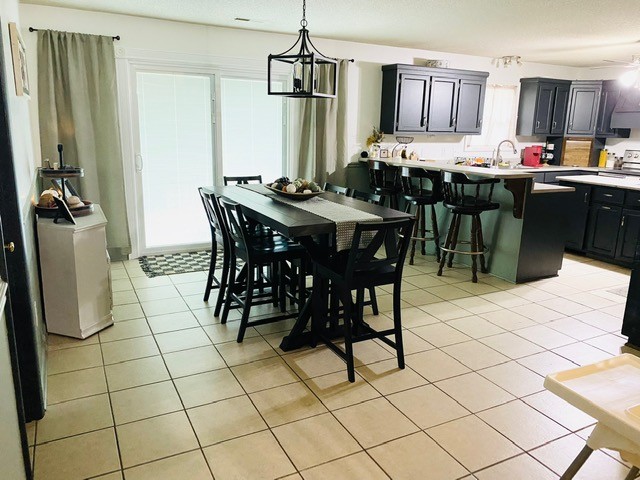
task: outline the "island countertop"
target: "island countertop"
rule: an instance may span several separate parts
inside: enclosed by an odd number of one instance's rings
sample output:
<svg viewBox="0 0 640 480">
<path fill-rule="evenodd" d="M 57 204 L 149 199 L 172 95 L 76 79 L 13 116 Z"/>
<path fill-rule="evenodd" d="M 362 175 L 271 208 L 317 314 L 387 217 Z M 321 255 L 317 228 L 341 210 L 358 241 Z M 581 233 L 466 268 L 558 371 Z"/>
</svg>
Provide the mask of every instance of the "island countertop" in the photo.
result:
<svg viewBox="0 0 640 480">
<path fill-rule="evenodd" d="M 483 213 L 482 225 L 487 253 L 487 265 L 489 273 L 514 283 L 519 283 L 547 277 L 555 276 L 562 265 L 566 232 L 566 218 L 570 214 L 564 206 L 564 197 L 575 191 L 573 187 L 535 182 L 539 172 L 554 172 L 566 171 L 569 176 L 572 171 L 586 170 L 578 167 L 553 167 L 504 169 L 457 165 L 444 161 L 384 159 L 379 160 L 395 167 L 411 167 L 434 171 L 443 171 L 457 172 L 480 178 L 491 178 L 501 181 L 492 188 L 492 201 L 499 203 L 499 209 Z M 435 207 L 441 233 L 450 225 L 451 213 L 444 205 L 438 203 Z M 471 227 L 469 218 L 463 218 L 459 227 L 461 232 L 469 232 Z M 470 257 L 458 255 L 455 261 L 470 264 Z M 359 165 L 363 174 L 367 171 L 366 158 Z M 486 195 L 491 187 L 484 185 Z"/>
<path fill-rule="evenodd" d="M 599 186 L 604 186 L 632 190 L 640 190 L 640 176 L 631 175 L 623 178 L 599 175 L 569 175 L 567 176 L 561 176 L 557 177 L 557 180 L 561 181 L 577 183 L 581 183 Z"/>
</svg>

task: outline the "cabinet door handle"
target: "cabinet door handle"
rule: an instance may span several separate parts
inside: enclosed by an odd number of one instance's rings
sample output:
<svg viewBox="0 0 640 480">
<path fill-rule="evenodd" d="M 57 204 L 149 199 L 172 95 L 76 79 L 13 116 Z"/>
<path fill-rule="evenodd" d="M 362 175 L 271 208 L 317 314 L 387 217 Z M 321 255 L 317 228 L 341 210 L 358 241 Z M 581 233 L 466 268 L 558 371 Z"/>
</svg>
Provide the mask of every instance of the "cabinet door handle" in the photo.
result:
<svg viewBox="0 0 640 480">
<path fill-rule="evenodd" d="M 625 219 L 626 216 L 623 216 L 621 222 L 621 227 L 624 227 Z"/>
<path fill-rule="evenodd" d="M 604 197 L 607 197 L 610 198 L 614 196 L 611 194 L 603 194 Z"/>
<path fill-rule="evenodd" d="M 454 116 L 451 121 L 451 127 L 455 128 L 456 126 L 456 120 L 457 120 Z"/>
<path fill-rule="evenodd" d="M 536 121 L 536 128 L 539 128 L 540 126 L 540 121 Z"/>
<path fill-rule="evenodd" d="M 611 210 L 611 208 L 606 206 L 601 206 L 600 208 L 603 210 Z"/>
<path fill-rule="evenodd" d="M 588 203 L 588 192 L 585 192 L 584 197 L 584 202 L 585 204 Z"/>
</svg>

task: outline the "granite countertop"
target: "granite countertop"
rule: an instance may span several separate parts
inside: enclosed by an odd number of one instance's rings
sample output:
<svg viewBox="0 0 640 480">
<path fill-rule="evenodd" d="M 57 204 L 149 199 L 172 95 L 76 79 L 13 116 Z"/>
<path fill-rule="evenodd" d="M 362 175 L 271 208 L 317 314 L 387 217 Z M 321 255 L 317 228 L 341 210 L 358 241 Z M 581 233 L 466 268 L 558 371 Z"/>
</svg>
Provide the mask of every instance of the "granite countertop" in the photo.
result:
<svg viewBox="0 0 640 480">
<path fill-rule="evenodd" d="M 568 181 L 576 183 L 581 183 L 599 186 L 603 186 L 633 190 L 640 190 L 640 176 L 627 176 L 624 178 L 594 175 L 575 175 L 577 176 L 568 175 L 566 176 L 561 176 L 557 177 L 557 180 L 562 181 Z"/>
</svg>

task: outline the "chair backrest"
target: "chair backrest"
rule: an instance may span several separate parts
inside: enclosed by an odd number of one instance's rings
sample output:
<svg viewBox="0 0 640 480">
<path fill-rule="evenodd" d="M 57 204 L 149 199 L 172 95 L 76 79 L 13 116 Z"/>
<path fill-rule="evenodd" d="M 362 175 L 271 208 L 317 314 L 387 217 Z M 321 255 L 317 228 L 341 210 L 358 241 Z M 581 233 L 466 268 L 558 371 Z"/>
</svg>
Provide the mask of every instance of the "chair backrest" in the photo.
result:
<svg viewBox="0 0 640 480">
<path fill-rule="evenodd" d="M 428 192 L 440 198 L 442 189 L 440 172 L 426 170 L 418 167 L 409 167 L 403 166 L 400 170 L 400 179 L 403 194 L 409 196 L 416 196 L 423 195 Z"/>
<path fill-rule="evenodd" d="M 352 189 L 351 195 L 353 198 L 368 202 L 369 203 L 379 205 L 384 205 L 384 196 L 379 194 L 364 192 L 358 190 Z"/>
<path fill-rule="evenodd" d="M 329 183 L 325 183 L 322 190 L 330 192 L 347 196 L 350 196 L 352 190 L 347 187 L 345 187 L 334 185 Z"/>
<path fill-rule="evenodd" d="M 378 269 L 390 266 L 395 266 L 395 279 L 400 281 L 408 248 L 411 238 L 411 234 L 415 220 L 411 217 L 403 220 L 369 223 L 356 223 L 353 239 L 345 271 L 345 281 L 349 283 L 354 273 L 363 272 L 373 272 Z"/>
<path fill-rule="evenodd" d="M 201 186 L 198 189 L 209 223 L 212 237 L 212 241 L 217 241 L 222 243 L 224 248 L 227 248 L 228 230 L 217 197 L 212 193 L 205 192 Z"/>
<path fill-rule="evenodd" d="M 224 197 L 219 198 L 221 209 L 224 213 L 225 220 L 228 230 L 229 239 L 236 247 L 246 250 L 248 242 L 249 236 L 247 228 L 247 222 L 242 212 L 241 205 Z"/>
<path fill-rule="evenodd" d="M 370 186 L 371 188 L 382 187 L 389 187 L 395 185 L 397 178 L 398 169 L 383 162 L 378 160 L 368 160 Z"/>
<path fill-rule="evenodd" d="M 261 175 L 256 175 L 254 176 L 224 176 L 223 181 L 225 186 L 229 185 L 229 183 L 234 184 L 244 184 L 255 183 L 260 184 L 262 183 L 262 179 Z"/>
<path fill-rule="evenodd" d="M 494 185 L 500 181 L 499 179 L 488 178 L 476 179 L 469 178 L 466 174 L 458 172 L 441 171 L 442 186 L 445 203 L 453 205 L 465 203 L 470 206 L 476 203 L 480 203 L 491 202 Z M 489 191 L 486 198 L 481 197 L 481 186 L 490 185 Z"/>
</svg>

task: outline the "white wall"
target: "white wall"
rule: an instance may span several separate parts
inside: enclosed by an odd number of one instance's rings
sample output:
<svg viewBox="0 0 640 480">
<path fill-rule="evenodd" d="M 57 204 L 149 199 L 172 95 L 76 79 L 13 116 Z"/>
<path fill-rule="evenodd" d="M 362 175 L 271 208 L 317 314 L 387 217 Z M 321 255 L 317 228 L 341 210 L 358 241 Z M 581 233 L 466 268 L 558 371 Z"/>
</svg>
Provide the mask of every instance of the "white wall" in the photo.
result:
<svg viewBox="0 0 640 480">
<path fill-rule="evenodd" d="M 207 26 L 113 14 L 109 14 L 26 4 L 20 6 L 24 29 L 29 26 L 87 33 L 122 36 L 115 48 L 124 49 L 142 49 L 155 52 L 168 52 L 202 56 L 228 57 L 230 62 L 245 61 L 252 63 L 262 62 L 266 69 L 267 54 L 285 50 L 293 44 L 295 36 Z M 487 83 L 518 85 L 521 77 L 542 76 L 569 79 L 590 78 L 591 71 L 598 75 L 602 70 L 587 71 L 583 69 L 525 62 L 522 67 L 496 68 L 490 58 L 322 39 L 314 38 L 314 43 L 326 55 L 343 58 L 353 58 L 357 61 L 351 68 L 349 91 L 349 150 L 352 161 L 357 158 L 372 127 L 379 124 L 381 80 L 380 65 L 396 63 L 412 63 L 429 58 L 447 59 L 451 68 L 486 71 L 490 73 Z M 472 154 L 464 151 L 463 136 L 418 136 L 412 146 L 421 156 L 433 158 L 450 158 L 458 154 Z M 31 71 L 35 72 L 36 35 L 27 33 L 23 35 L 28 41 Z M 536 140 L 531 138 L 519 138 L 520 147 Z M 37 134 L 36 116 L 32 130 Z M 32 101 L 32 110 L 36 112 L 36 105 Z M 294 24 L 292 32 L 297 31 Z"/>
</svg>

